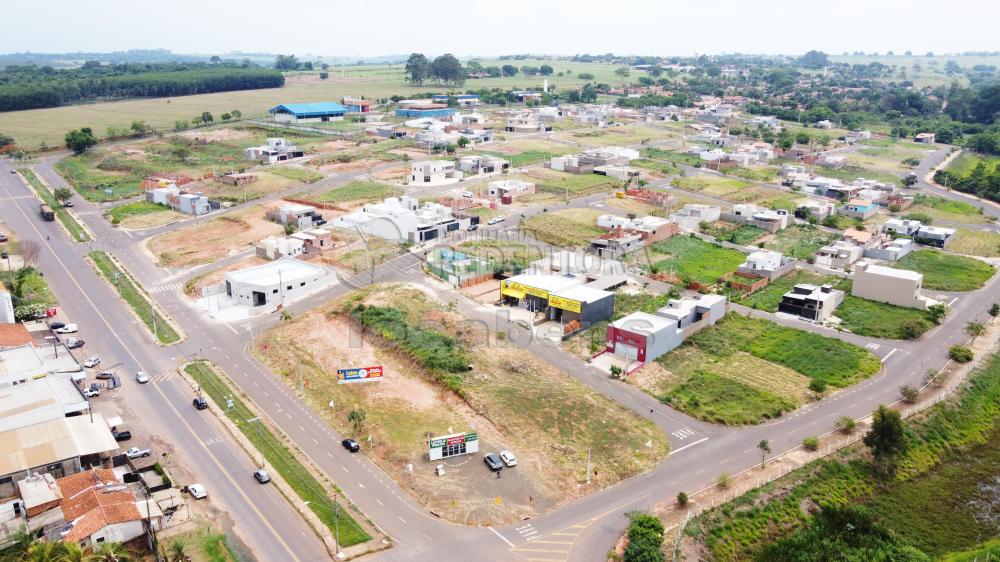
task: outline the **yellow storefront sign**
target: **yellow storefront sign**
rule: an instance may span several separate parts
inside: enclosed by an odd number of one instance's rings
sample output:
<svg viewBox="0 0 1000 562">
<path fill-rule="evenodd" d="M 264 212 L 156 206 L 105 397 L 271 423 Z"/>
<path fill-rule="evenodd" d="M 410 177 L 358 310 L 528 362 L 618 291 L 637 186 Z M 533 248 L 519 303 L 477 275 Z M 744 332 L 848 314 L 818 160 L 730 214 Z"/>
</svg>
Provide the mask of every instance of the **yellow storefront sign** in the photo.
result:
<svg viewBox="0 0 1000 562">
<path fill-rule="evenodd" d="M 501 294 L 511 296 L 517 298 L 523 298 L 524 295 L 531 295 L 543 299 L 548 299 L 549 295 L 547 291 L 519 283 L 506 280 L 501 283 Z"/>
<path fill-rule="evenodd" d="M 549 306 L 577 313 L 581 313 L 582 305 L 580 301 L 560 297 L 555 295 L 550 295 L 548 302 Z"/>
</svg>

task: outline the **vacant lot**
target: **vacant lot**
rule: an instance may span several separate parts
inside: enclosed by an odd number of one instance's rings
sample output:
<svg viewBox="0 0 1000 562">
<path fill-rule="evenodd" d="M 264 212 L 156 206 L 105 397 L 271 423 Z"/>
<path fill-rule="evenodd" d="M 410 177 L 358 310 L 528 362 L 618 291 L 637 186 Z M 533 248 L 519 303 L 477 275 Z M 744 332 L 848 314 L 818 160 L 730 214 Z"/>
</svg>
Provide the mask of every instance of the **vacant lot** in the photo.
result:
<svg viewBox="0 0 1000 562">
<path fill-rule="evenodd" d="M 888 171 L 874 168 L 857 166 L 858 165 L 849 164 L 838 169 L 828 168 L 817 166 L 811 168 L 812 172 L 818 175 L 839 179 L 845 182 L 851 182 L 859 178 L 874 180 L 892 185 L 899 185 L 900 177 L 905 174 L 901 173 L 898 175 Z"/>
<path fill-rule="evenodd" d="M 656 360 L 657 368 L 637 377 L 637 384 L 661 400 L 698 418 L 719 423 L 736 424 L 756 423 L 777 417 L 803 403 L 809 398 L 807 390 L 812 380 L 824 386 L 842 388 L 877 373 L 881 365 L 878 358 L 861 348 L 836 339 L 780 326 L 766 320 L 747 318 L 731 312 L 723 321 L 693 336 L 683 346 Z"/>
<path fill-rule="evenodd" d="M 323 193 L 309 195 L 306 199 L 321 203 L 330 203 L 338 205 L 358 205 L 382 200 L 392 195 L 396 188 L 385 184 L 375 182 L 358 180 L 342 185 Z"/>
<path fill-rule="evenodd" d="M 745 261 L 745 256 L 740 252 L 706 242 L 692 236 L 677 235 L 652 245 L 649 257 L 651 265 L 645 264 L 653 273 L 669 273 L 677 275 L 686 282 L 694 282 L 704 285 L 713 284 L 725 275 L 732 272 Z"/>
<path fill-rule="evenodd" d="M 536 193 L 523 197 L 522 201 L 538 201 L 571 199 L 619 187 L 621 184 L 620 180 L 595 174 L 572 174 L 544 168 L 532 168 L 512 178 L 536 183 Z"/>
<path fill-rule="evenodd" d="M 311 254 L 321 263 L 333 266 L 346 273 L 355 274 L 368 269 L 372 261 L 376 266 L 387 260 L 399 255 L 405 251 L 405 246 L 376 236 L 368 237 L 367 242 L 356 232 L 340 229 L 334 229 L 330 231 L 334 248 L 317 254 Z"/>
<path fill-rule="evenodd" d="M 827 232 L 813 225 L 793 225 L 779 231 L 766 243 L 765 247 L 798 259 L 806 260 L 814 254 L 816 250 L 838 238 L 837 235 Z"/>
<path fill-rule="evenodd" d="M 280 234 L 284 232 L 282 225 L 265 220 L 263 207 L 256 206 L 218 217 L 191 227 L 159 235 L 149 240 L 148 246 L 158 260 L 158 265 L 165 267 L 186 267 L 210 263 L 228 255 L 247 249 L 253 244 L 270 235 Z"/>
<path fill-rule="evenodd" d="M 981 209 L 965 202 L 946 199 L 941 197 L 918 194 L 915 197 L 915 204 L 902 213 L 906 215 L 913 214 L 924 214 L 929 216 L 936 222 L 972 224 L 984 224 L 990 222 L 989 217 L 984 214 Z"/>
<path fill-rule="evenodd" d="M 425 506 L 451 521 L 485 524 L 516 520 L 548 509 L 562 501 L 611 484 L 643 470 L 665 454 L 667 445 L 661 434 L 645 420 L 542 362 L 529 360 L 513 348 L 498 347 L 427 291 L 406 286 L 375 286 L 285 322 L 258 338 L 257 354 L 298 390 L 338 431 L 365 438 L 367 453 L 398 482 L 413 482 L 413 493 Z M 506 470 L 499 481 L 474 458 L 452 460 L 444 477 L 433 476 L 433 463 L 426 458 L 426 435 L 473 429 L 478 433 L 482 452 L 509 449 L 518 456 L 518 468 Z M 383 365 L 384 380 L 366 384 L 336 384 L 336 370 L 342 367 Z M 360 429 L 347 420 L 351 411 L 365 411 L 365 420 Z M 586 486 L 586 453 L 592 450 L 592 485 Z M 413 477 L 403 469 L 410 462 L 416 467 Z M 371 434 L 376 447 L 367 447 L 367 435 Z M 643 446 L 651 438 L 653 452 Z"/>
<path fill-rule="evenodd" d="M 990 279 L 995 272 L 995 268 L 979 260 L 962 256 L 956 256 L 933 250 L 916 250 L 894 264 L 893 267 L 915 271 L 924 274 L 923 287 L 928 289 L 948 291 L 971 291 L 982 287 L 986 281 Z"/>
<path fill-rule="evenodd" d="M 976 256 L 993 258 L 1000 257 L 1000 233 L 989 231 L 981 231 L 962 228 L 958 228 L 954 238 L 945 246 L 949 250 L 959 253 Z"/>
<path fill-rule="evenodd" d="M 141 229 L 159 226 L 188 217 L 186 215 L 174 211 L 168 207 L 156 203 L 141 201 L 113 207 L 108 213 L 112 223 L 130 229 Z"/>
<path fill-rule="evenodd" d="M 543 213 L 526 218 L 520 222 L 519 229 L 527 235 L 542 242 L 561 247 L 576 247 L 589 245 L 590 240 L 604 233 L 604 230 L 596 226 L 596 219 L 602 213 L 593 209 L 561 209 L 551 212 Z"/>
<path fill-rule="evenodd" d="M 582 131 L 556 133 L 556 137 L 586 147 L 593 147 L 619 145 L 635 145 L 657 140 L 676 137 L 676 133 L 666 129 L 657 127 L 649 127 L 641 125 L 624 125 L 603 129 L 590 129 Z"/>
<path fill-rule="evenodd" d="M 754 225 L 739 225 L 722 221 L 718 221 L 701 228 L 702 232 L 721 240 L 744 246 L 751 244 L 766 234 L 766 231 Z"/>
<path fill-rule="evenodd" d="M 979 164 L 983 164 L 987 174 L 992 173 L 1000 162 L 1000 157 L 988 156 L 966 151 L 954 159 L 947 168 L 949 172 L 957 176 L 968 176 Z"/>
<path fill-rule="evenodd" d="M 518 273 L 525 269 L 533 262 L 543 258 L 543 249 L 523 242 L 511 240 L 483 238 L 464 242 L 458 246 L 458 250 L 474 256 L 480 257 L 491 261 L 495 269 L 506 271 L 513 273 Z"/>
<path fill-rule="evenodd" d="M 707 174 L 702 174 L 695 176 L 679 177 L 672 179 L 671 184 L 675 187 L 689 191 L 699 192 L 708 195 L 723 198 L 728 198 L 742 191 L 753 187 L 752 183 L 736 178 Z"/>
<path fill-rule="evenodd" d="M 854 152 L 848 154 L 848 162 L 856 166 L 863 168 L 888 171 L 894 173 L 908 172 L 914 167 L 903 163 L 903 161 L 912 158 L 921 161 L 928 153 L 933 152 L 934 148 L 908 141 L 867 141 Z"/>
</svg>

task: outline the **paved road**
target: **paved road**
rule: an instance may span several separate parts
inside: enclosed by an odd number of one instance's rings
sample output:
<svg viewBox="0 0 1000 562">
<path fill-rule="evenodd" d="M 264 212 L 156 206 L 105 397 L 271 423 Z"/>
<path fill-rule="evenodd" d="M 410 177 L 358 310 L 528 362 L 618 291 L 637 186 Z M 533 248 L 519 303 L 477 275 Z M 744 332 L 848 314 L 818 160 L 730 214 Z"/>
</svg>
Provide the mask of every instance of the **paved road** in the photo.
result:
<svg viewBox="0 0 1000 562">
<path fill-rule="evenodd" d="M 396 541 L 398 547 L 378 556 L 388 560 L 415 560 L 430 556 L 442 560 L 467 560 L 470 547 L 482 561 L 505 559 L 511 546 L 520 557 L 544 560 L 600 560 L 627 524 L 622 513 L 658 502 L 668 502 L 681 490 L 692 492 L 711 485 L 720 472 L 736 473 L 760 462 L 755 443 L 766 438 L 777 453 L 798 446 L 803 438 L 829 431 L 838 417 L 845 415 L 859 418 L 868 414 L 878 403 L 896 401 L 900 385 L 921 383 L 926 369 L 940 367 L 946 360 L 946 348 L 965 338 L 961 328 L 968 319 L 984 317 L 987 304 L 996 298 L 997 277 L 984 289 L 958 297 L 946 322 L 918 342 L 858 340 L 884 360 L 884 373 L 771 423 L 748 428 L 727 428 L 701 423 L 666 407 L 632 387 L 615 382 L 566 353 L 537 341 L 527 346 L 527 350 L 641 414 L 652 408 L 654 421 L 669 435 L 674 453 L 652 471 L 567 504 L 554 511 L 525 522 L 494 529 L 454 526 L 430 516 L 363 455 L 348 455 L 337 446 L 338 436 L 279 380 L 247 354 L 246 324 L 224 325 L 207 319 L 171 290 L 154 291 L 165 283 L 163 276 L 136 247 L 136 243 L 95 215 L 84 217 L 99 239 L 129 267 L 131 272 L 154 293 L 154 297 L 188 333 L 187 349 L 199 346 L 205 356 L 219 363 L 258 404 L 268 404 L 268 415 L 381 527 Z M 403 280 L 425 282 L 416 267 L 419 258 L 409 253 L 379 266 L 375 272 L 375 282 Z M 351 288 L 353 281 L 345 280 L 338 286 L 290 307 L 301 311 Z M 489 313 L 456 295 L 462 312 L 475 318 Z M 48 182 L 61 186 L 61 179 L 40 166 Z M 255 332 L 276 320 L 269 318 L 257 322 Z M 354 282 L 367 282 L 368 274 L 361 275 Z M 453 294 L 442 289 L 446 299 Z M 511 229 L 509 223 L 497 229 Z"/>
</svg>

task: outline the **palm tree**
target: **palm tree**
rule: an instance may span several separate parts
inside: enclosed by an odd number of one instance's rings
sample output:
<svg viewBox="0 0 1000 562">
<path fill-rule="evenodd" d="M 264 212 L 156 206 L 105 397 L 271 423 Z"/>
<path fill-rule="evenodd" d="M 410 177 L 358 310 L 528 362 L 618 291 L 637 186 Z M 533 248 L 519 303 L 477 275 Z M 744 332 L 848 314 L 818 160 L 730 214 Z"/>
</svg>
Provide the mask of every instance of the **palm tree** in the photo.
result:
<svg viewBox="0 0 1000 562">
<path fill-rule="evenodd" d="M 23 526 L 10 536 L 10 541 L 11 545 L 4 550 L 0 556 L 0 561 L 5 562 L 15 562 L 21 558 L 33 542 L 34 538 L 27 530 L 27 526 Z"/>
<path fill-rule="evenodd" d="M 89 547 L 82 547 L 76 543 L 68 542 L 70 543 L 62 543 L 62 553 L 55 559 L 59 562 L 96 562 L 92 549 Z"/>
<path fill-rule="evenodd" d="M 170 545 L 168 549 L 168 559 L 172 562 L 190 562 L 191 558 L 185 551 L 185 548 L 183 543 L 175 539 Z"/>
<path fill-rule="evenodd" d="M 136 559 L 131 552 L 120 543 L 102 543 L 94 552 L 93 562 L 132 562 Z"/>
<path fill-rule="evenodd" d="M 66 548 L 65 543 L 60 542 L 40 541 L 35 541 L 26 550 L 21 558 L 21 562 L 60 562 L 66 553 Z"/>
</svg>

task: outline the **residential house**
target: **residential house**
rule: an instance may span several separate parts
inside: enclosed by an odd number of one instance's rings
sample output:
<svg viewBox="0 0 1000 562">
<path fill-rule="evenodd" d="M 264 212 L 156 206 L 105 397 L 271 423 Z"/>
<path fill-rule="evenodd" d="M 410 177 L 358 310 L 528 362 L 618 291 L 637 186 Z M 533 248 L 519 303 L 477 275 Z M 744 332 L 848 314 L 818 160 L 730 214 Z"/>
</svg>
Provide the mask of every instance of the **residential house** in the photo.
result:
<svg viewBox="0 0 1000 562">
<path fill-rule="evenodd" d="M 595 174 L 610 177 L 625 181 L 641 178 L 642 172 L 640 169 L 629 166 L 603 165 L 605 166 L 595 166 L 593 170 Z"/>
<path fill-rule="evenodd" d="M 275 137 L 273 138 L 267 138 L 264 145 L 253 147 L 249 147 L 244 150 L 247 159 L 267 164 L 272 164 L 304 156 L 304 151 L 300 149 L 294 144 L 289 142 L 285 138 Z"/>
<path fill-rule="evenodd" d="M 790 314 L 814 321 L 824 321 L 833 315 L 834 311 L 843 301 L 845 297 L 844 291 L 835 289 L 829 284 L 818 286 L 807 284 L 796 284 L 791 291 L 786 292 L 779 303 L 778 312 Z"/>
<path fill-rule="evenodd" d="M 883 225 L 885 232 L 899 236 L 906 236 L 913 237 L 923 225 L 921 221 L 909 219 L 890 218 Z"/>
<path fill-rule="evenodd" d="M 852 294 L 858 297 L 903 307 L 925 310 L 932 305 L 939 303 L 935 300 L 922 295 L 922 286 L 923 274 L 916 272 L 902 269 L 898 269 L 866 263 L 862 263 L 854 268 Z"/>
<path fill-rule="evenodd" d="M 867 219 L 875 215 L 877 211 L 877 205 L 874 201 L 863 199 L 850 199 L 846 205 L 840 209 L 840 214 L 845 216 L 862 219 L 863 220 Z"/>
<path fill-rule="evenodd" d="M 474 175 L 482 175 L 498 173 L 510 169 L 510 161 L 498 157 L 487 155 L 468 155 L 460 158 L 458 162 L 458 169 L 467 174 Z"/>
<path fill-rule="evenodd" d="M 835 207 L 832 202 L 822 200 L 808 199 L 797 204 L 794 213 L 794 217 L 806 220 L 810 218 L 814 218 L 819 221 L 834 213 Z"/>
<path fill-rule="evenodd" d="M 513 101 L 518 102 L 537 101 L 541 101 L 543 97 L 543 92 L 518 90 L 509 92 L 509 98 Z"/>
<path fill-rule="evenodd" d="M 814 264 L 839 269 L 845 269 L 862 257 L 865 249 L 849 241 L 841 240 L 820 248 L 814 253 Z"/>
<path fill-rule="evenodd" d="M 956 233 L 956 229 L 950 228 L 931 226 L 921 226 L 914 236 L 914 240 L 918 243 L 943 248 L 946 243 L 954 237 Z"/>
<path fill-rule="evenodd" d="M 721 212 L 721 208 L 717 206 L 698 204 L 685 204 L 683 208 L 674 212 L 669 216 L 670 220 L 678 224 L 679 228 L 688 231 L 694 231 L 698 229 L 701 222 L 714 222 L 720 219 Z"/>
<path fill-rule="evenodd" d="M 539 121 L 533 114 L 527 114 L 507 119 L 505 126 L 505 131 L 517 133 L 534 133 L 551 131 L 553 126 L 543 121 Z"/>
<path fill-rule="evenodd" d="M 286 123 L 299 123 L 324 122 L 342 120 L 348 109 L 339 103 L 331 102 L 282 104 L 268 110 L 273 116 L 274 121 Z"/>
<path fill-rule="evenodd" d="M 590 240 L 590 250 L 602 258 L 615 259 L 623 259 L 626 254 L 639 250 L 645 247 L 646 243 L 639 233 L 626 230 L 613 230 L 598 237 Z"/>
<path fill-rule="evenodd" d="M 927 132 L 922 132 L 915 135 L 914 142 L 918 143 L 927 144 L 935 144 L 935 134 Z"/>
<path fill-rule="evenodd" d="M 146 190 L 146 200 L 169 207 L 175 211 L 196 216 L 206 214 L 212 210 L 212 203 L 201 193 L 190 193 L 183 191 L 175 185 Z"/>
<path fill-rule="evenodd" d="M 846 138 L 850 141 L 864 140 L 871 139 L 872 135 L 871 131 L 865 130 L 858 131 L 851 131 L 847 133 Z"/>
<path fill-rule="evenodd" d="M 275 209 L 270 209 L 265 212 L 265 217 L 269 220 L 285 225 L 292 226 L 303 229 L 312 228 L 316 225 L 324 224 L 325 222 L 322 215 L 318 213 L 316 207 L 295 203 L 286 203 Z"/>
<path fill-rule="evenodd" d="M 822 120 L 815 123 L 814 127 L 820 129 L 829 130 L 834 128 L 834 123 L 829 120 Z"/>
<path fill-rule="evenodd" d="M 847 158 L 845 155 L 833 154 L 826 154 L 817 159 L 817 164 L 823 167 L 834 169 L 842 168 L 847 162 Z"/>
<path fill-rule="evenodd" d="M 251 173 L 234 173 L 236 172 L 218 176 L 215 179 L 219 182 L 234 186 L 243 186 L 258 181 L 258 175 Z"/>
<path fill-rule="evenodd" d="M 291 237 L 269 236 L 258 243 L 256 247 L 256 255 L 267 259 L 274 260 L 284 256 L 295 257 L 303 253 L 304 247 L 304 242 L 300 239 Z"/>
<path fill-rule="evenodd" d="M 747 277 L 755 277 L 766 278 L 770 281 L 773 281 L 795 269 L 795 259 L 784 256 L 782 253 L 776 251 L 760 250 L 750 253 L 747 257 L 745 262 L 738 267 L 737 273 Z"/>
<path fill-rule="evenodd" d="M 409 179 L 410 185 L 432 186 L 445 185 L 458 182 L 463 176 L 462 172 L 458 171 L 454 162 L 445 160 L 412 161 Z"/>
<path fill-rule="evenodd" d="M 536 187 L 534 183 L 527 182 L 520 180 L 512 180 L 507 179 L 503 180 L 489 182 L 488 187 L 488 196 L 492 198 L 498 198 L 505 204 L 510 204 L 513 200 L 525 195 L 535 193 Z"/>
<path fill-rule="evenodd" d="M 632 313 L 608 325 L 606 337 L 605 351 L 643 364 L 652 361 L 678 347 L 690 336 L 723 318 L 727 310 L 726 298 L 720 295 L 701 295 L 694 297 L 686 297 L 671 300 L 654 314 L 639 312 Z"/>
<path fill-rule="evenodd" d="M 8 291 L 4 285 L 0 281 L 0 332 L 8 325 L 16 325 L 24 327 L 18 324 L 14 324 L 16 321 L 13 304 L 13 295 Z M 0 347 L 4 346 L 0 337 Z"/>
<path fill-rule="evenodd" d="M 58 504 L 66 523 L 50 529 L 47 535 L 47 539 L 75 543 L 85 547 L 105 543 L 125 543 L 144 536 L 147 523 L 155 530 L 160 529 L 162 513 L 146 507 L 151 503 L 138 498 L 129 486 L 120 481 L 112 469 L 99 468 L 56 479 L 61 499 Z"/>
<path fill-rule="evenodd" d="M 729 212 L 721 213 L 720 218 L 725 221 L 756 226 L 769 232 L 774 233 L 788 226 L 789 214 L 787 210 L 781 209 L 776 210 L 760 207 L 754 204 L 736 204 Z"/>
<path fill-rule="evenodd" d="M 639 234 L 647 245 L 669 238 L 678 232 L 677 224 L 666 218 L 654 216 L 634 217 L 636 216 L 623 217 L 616 215 L 607 214 L 598 216 L 597 221 L 598 227 L 614 231 L 625 231 Z"/>
<path fill-rule="evenodd" d="M 330 223 L 330 227 L 354 231 L 357 230 L 395 242 L 425 242 L 435 240 L 451 232 L 467 228 L 472 224 L 478 224 L 479 216 L 454 216 L 451 208 L 437 203 L 426 202 L 422 208 L 416 198 L 407 196 L 386 198 L 383 202 L 366 205 L 360 210 L 337 218 Z"/>
<path fill-rule="evenodd" d="M 550 168 L 554 170 L 570 173 L 579 174 L 588 174 L 593 172 L 594 168 L 593 164 L 582 161 L 580 155 L 563 155 L 565 156 L 552 157 L 550 161 Z"/>
<path fill-rule="evenodd" d="M 303 253 L 307 253 L 315 251 L 321 252 L 333 248 L 334 244 L 330 230 L 320 229 L 307 229 L 296 232 L 290 235 L 291 238 L 297 239 L 303 241 Z"/>
<path fill-rule="evenodd" d="M 866 248 L 864 252 L 864 257 L 888 261 L 897 261 L 904 257 L 912 251 L 914 247 L 912 239 L 907 238 L 898 238 L 894 240 L 887 240 L 883 238 L 874 246 Z"/>
</svg>

